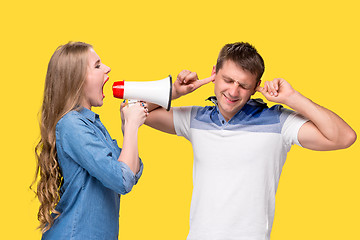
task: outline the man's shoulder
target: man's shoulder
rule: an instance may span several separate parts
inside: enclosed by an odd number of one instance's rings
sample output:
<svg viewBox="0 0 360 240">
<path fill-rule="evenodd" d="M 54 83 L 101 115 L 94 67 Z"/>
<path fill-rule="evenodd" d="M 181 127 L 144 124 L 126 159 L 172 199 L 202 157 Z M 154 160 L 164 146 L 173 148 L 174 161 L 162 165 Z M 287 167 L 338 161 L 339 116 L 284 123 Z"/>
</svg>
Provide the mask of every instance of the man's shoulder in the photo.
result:
<svg viewBox="0 0 360 240">
<path fill-rule="evenodd" d="M 190 106 L 174 107 L 173 109 L 174 117 L 177 118 L 185 118 L 192 122 L 195 120 L 197 121 L 209 123 L 211 122 L 210 118 L 216 108 L 215 106 L 197 106 L 193 105 L 195 106 Z"/>
<path fill-rule="evenodd" d="M 211 111 L 216 107 L 212 106 L 208 106 L 202 107 L 204 106 L 198 106 L 194 105 L 192 106 L 187 106 L 173 107 L 173 111 L 177 111 L 176 112 L 181 114 L 188 113 L 196 113 L 200 112 L 200 114 L 205 114 Z"/>
</svg>

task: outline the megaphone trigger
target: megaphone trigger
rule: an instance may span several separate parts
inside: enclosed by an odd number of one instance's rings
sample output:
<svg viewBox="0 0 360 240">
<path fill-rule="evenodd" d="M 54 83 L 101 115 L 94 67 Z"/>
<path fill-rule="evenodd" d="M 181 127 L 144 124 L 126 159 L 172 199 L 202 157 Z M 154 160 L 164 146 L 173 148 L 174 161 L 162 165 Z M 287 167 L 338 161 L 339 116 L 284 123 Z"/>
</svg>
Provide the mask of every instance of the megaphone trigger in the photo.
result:
<svg viewBox="0 0 360 240">
<path fill-rule="evenodd" d="M 127 102 L 129 106 L 132 105 L 136 104 L 136 103 L 140 101 L 132 99 L 131 99 L 128 99 Z"/>
</svg>

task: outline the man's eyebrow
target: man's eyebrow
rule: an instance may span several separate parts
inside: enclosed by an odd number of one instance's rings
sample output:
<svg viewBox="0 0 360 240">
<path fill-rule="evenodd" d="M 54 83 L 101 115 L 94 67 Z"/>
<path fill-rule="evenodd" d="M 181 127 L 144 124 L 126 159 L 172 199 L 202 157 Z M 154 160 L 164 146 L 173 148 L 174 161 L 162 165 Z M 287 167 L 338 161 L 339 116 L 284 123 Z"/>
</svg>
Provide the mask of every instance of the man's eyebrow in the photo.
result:
<svg viewBox="0 0 360 240">
<path fill-rule="evenodd" d="M 239 85 L 245 88 L 250 87 L 246 84 L 245 84 L 233 79 L 233 78 L 230 77 L 225 75 L 222 75 L 224 79 L 229 80 L 235 82 Z"/>
<path fill-rule="evenodd" d="M 235 81 L 234 79 L 228 76 L 224 75 L 222 75 L 224 79 L 228 80 Z"/>
</svg>

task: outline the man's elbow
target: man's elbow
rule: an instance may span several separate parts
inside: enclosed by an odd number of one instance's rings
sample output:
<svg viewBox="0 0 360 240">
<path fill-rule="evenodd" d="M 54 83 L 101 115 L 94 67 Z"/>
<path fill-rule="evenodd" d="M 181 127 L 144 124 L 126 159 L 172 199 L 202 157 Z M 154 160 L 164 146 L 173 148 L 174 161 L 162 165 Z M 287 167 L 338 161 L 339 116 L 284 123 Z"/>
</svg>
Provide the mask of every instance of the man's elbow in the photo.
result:
<svg viewBox="0 0 360 240">
<path fill-rule="evenodd" d="M 342 149 L 348 148 L 353 144 L 354 144 L 357 138 L 357 136 L 356 132 L 351 129 L 351 131 L 344 136 L 341 141 L 339 148 Z"/>
<path fill-rule="evenodd" d="M 351 133 L 352 134 L 349 134 L 348 144 L 347 147 L 349 147 L 353 144 L 354 144 L 357 138 L 357 136 L 356 132 L 352 130 Z"/>
</svg>

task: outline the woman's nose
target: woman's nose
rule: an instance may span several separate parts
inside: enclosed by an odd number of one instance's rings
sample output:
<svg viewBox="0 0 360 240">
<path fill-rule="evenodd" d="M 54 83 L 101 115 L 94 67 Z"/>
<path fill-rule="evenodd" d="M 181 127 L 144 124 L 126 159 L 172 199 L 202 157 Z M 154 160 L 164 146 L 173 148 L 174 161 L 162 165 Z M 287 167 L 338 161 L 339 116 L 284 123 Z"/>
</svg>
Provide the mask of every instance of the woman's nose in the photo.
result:
<svg viewBox="0 0 360 240">
<path fill-rule="evenodd" d="M 105 73 L 108 74 L 111 70 L 111 68 L 105 65 Z"/>
</svg>

